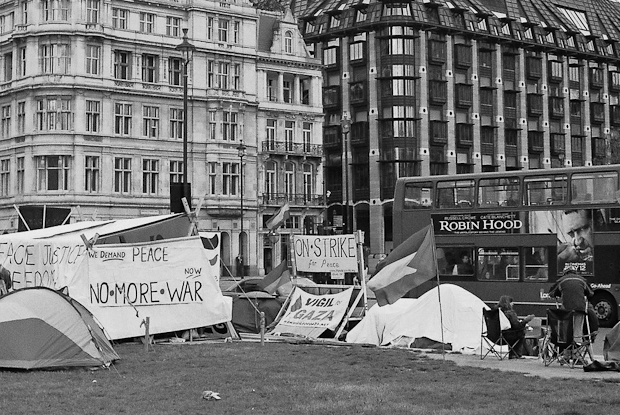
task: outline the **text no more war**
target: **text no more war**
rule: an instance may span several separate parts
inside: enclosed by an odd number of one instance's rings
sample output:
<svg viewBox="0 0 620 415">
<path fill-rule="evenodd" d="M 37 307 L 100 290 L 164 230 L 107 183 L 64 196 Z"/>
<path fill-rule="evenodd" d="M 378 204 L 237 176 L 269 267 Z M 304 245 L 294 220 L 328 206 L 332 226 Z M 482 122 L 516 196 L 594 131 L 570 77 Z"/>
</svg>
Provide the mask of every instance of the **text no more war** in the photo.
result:
<svg viewBox="0 0 620 415">
<path fill-rule="evenodd" d="M 171 280 L 169 281 L 135 282 L 121 283 L 113 283 L 103 282 L 90 285 L 90 303 L 106 306 L 139 305 L 148 305 L 182 303 L 198 302 L 202 302 L 203 298 L 201 294 L 202 282 L 198 280 Z"/>
</svg>

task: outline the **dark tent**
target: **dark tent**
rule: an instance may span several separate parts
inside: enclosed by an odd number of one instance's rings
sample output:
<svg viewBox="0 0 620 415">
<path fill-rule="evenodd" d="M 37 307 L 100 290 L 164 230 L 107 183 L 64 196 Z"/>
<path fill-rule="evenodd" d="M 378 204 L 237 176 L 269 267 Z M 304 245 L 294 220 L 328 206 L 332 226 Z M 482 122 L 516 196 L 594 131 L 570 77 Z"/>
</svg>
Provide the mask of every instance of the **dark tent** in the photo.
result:
<svg viewBox="0 0 620 415">
<path fill-rule="evenodd" d="M 113 361 L 119 359 L 103 330 L 97 323 L 91 313 L 79 302 L 57 291 L 43 287 L 35 287 L 16 290 L 0 298 L 0 367 L 26 369 L 81 366 L 91 367 L 98 366 L 107 366 Z"/>
<path fill-rule="evenodd" d="M 275 320 L 282 304 L 273 296 L 267 293 L 259 291 L 253 291 L 233 296 L 232 317 L 232 322 L 235 329 L 241 333 L 260 333 L 260 312 L 265 312 L 265 325 L 266 327 Z"/>
</svg>

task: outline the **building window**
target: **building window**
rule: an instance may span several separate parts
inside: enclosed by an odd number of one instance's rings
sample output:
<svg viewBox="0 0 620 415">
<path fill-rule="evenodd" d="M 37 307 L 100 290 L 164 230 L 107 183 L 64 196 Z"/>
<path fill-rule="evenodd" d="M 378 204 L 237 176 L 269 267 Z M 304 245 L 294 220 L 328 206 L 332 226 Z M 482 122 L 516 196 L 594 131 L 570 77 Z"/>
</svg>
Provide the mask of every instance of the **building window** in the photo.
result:
<svg viewBox="0 0 620 415">
<path fill-rule="evenodd" d="M 313 170 L 312 165 L 308 164 L 304 164 L 303 169 L 303 176 L 304 198 L 306 202 L 307 202 L 312 200 L 314 192 L 313 185 Z"/>
<path fill-rule="evenodd" d="M 229 88 L 229 65 L 231 64 L 224 62 L 220 62 L 217 64 L 218 72 L 216 75 L 216 88 L 227 89 Z"/>
<path fill-rule="evenodd" d="M 85 191 L 90 192 L 95 192 L 99 191 L 100 169 L 100 161 L 99 157 L 95 156 L 86 156 L 85 161 Z"/>
<path fill-rule="evenodd" d="M 11 133 L 11 104 L 2 106 L 1 110 L 2 112 L 1 117 L 1 129 L 2 137 L 5 138 L 10 137 Z"/>
<path fill-rule="evenodd" d="M 143 159 L 142 163 L 143 167 L 143 193 L 146 194 L 157 195 L 159 192 L 159 160 L 153 159 Z"/>
<path fill-rule="evenodd" d="M 240 82 L 241 76 L 241 65 L 239 64 L 233 64 L 232 67 L 233 71 L 232 76 L 232 83 L 233 81 L 232 88 L 235 90 L 240 90 L 241 88 Z"/>
<path fill-rule="evenodd" d="M 129 11 L 125 9 L 113 8 L 112 13 L 112 21 L 114 29 L 127 29 L 128 27 L 127 23 L 128 19 Z"/>
<path fill-rule="evenodd" d="M 277 186 L 276 182 L 277 178 L 276 169 L 276 163 L 272 161 L 266 162 L 265 171 L 265 191 L 266 195 L 270 200 L 275 198 Z"/>
<path fill-rule="evenodd" d="M 290 199 L 295 193 L 295 171 L 293 163 L 285 163 L 284 182 L 284 187 L 285 193 Z"/>
<path fill-rule="evenodd" d="M 131 158 L 118 157 L 114 159 L 114 192 L 119 193 L 131 193 Z"/>
<path fill-rule="evenodd" d="M 293 35 L 291 31 L 287 31 L 285 32 L 284 41 L 284 52 L 290 54 L 294 53 L 293 52 Z"/>
<path fill-rule="evenodd" d="M 69 43 L 50 43 L 44 43 L 39 45 L 39 67 L 40 73 L 47 74 L 66 74 L 70 72 L 70 66 L 71 60 L 70 47 Z"/>
<path fill-rule="evenodd" d="M 117 79 L 129 80 L 131 77 L 131 53 L 126 51 L 118 51 L 118 50 L 114 52 L 114 77 Z"/>
<path fill-rule="evenodd" d="M 18 50 L 19 62 L 18 61 L 19 66 L 18 71 L 19 69 L 19 75 L 22 77 L 26 76 L 26 62 L 27 64 L 26 56 L 27 58 L 26 52 L 26 48 L 21 46 Z"/>
<path fill-rule="evenodd" d="M 183 139 L 183 131 L 184 115 L 182 109 L 174 108 L 170 108 L 170 137 L 173 139 Z"/>
<path fill-rule="evenodd" d="M 87 23 L 88 23 L 92 24 L 100 22 L 99 21 L 100 0 L 87 0 L 86 4 L 87 16 Z"/>
<path fill-rule="evenodd" d="M 175 86 L 182 86 L 182 74 L 183 64 L 182 59 L 176 58 L 170 58 L 168 62 L 169 80 L 169 84 Z"/>
<path fill-rule="evenodd" d="M 217 132 L 216 123 L 216 111 L 209 111 L 209 137 L 212 141 L 216 139 L 216 130 Z"/>
<path fill-rule="evenodd" d="M 219 20 L 218 21 L 218 41 L 223 42 L 228 42 L 228 40 L 229 20 L 221 19 Z"/>
<path fill-rule="evenodd" d="M 18 194 L 22 194 L 24 193 L 25 183 L 25 157 L 18 157 L 17 160 L 17 192 Z"/>
<path fill-rule="evenodd" d="M 157 138 L 159 135 L 159 107 L 153 106 L 143 106 L 143 136 L 150 138 Z"/>
<path fill-rule="evenodd" d="M 228 111 L 224 111 L 223 115 L 222 132 L 222 139 L 226 141 L 236 141 L 238 134 L 238 115 L 236 112 Z"/>
<path fill-rule="evenodd" d="M 310 149 L 312 133 L 312 124 L 308 122 L 304 122 L 302 126 L 302 136 L 304 151 L 309 153 Z"/>
<path fill-rule="evenodd" d="M 100 124 L 101 116 L 100 109 L 101 105 L 100 101 L 88 100 L 86 102 L 86 132 L 96 133 L 100 132 Z"/>
<path fill-rule="evenodd" d="M 238 44 L 240 41 L 240 22 L 236 21 L 231 25 L 233 26 L 232 33 L 232 43 Z"/>
<path fill-rule="evenodd" d="M 126 136 L 131 134 L 132 126 L 132 104 L 126 103 L 115 103 L 115 134 L 120 135 L 124 135 Z"/>
<path fill-rule="evenodd" d="M 0 162 L 0 196 L 8 196 L 10 193 L 10 159 L 2 159 Z"/>
<path fill-rule="evenodd" d="M 41 0 L 40 3 L 40 16 L 42 20 L 46 22 L 53 21 L 67 21 L 70 16 L 70 12 L 71 0 Z"/>
<path fill-rule="evenodd" d="M 208 17 L 207 20 L 207 40 L 213 40 L 214 36 L 214 23 L 215 19 L 212 17 Z"/>
<path fill-rule="evenodd" d="M 70 171 L 69 156 L 36 156 L 37 170 L 37 190 L 42 191 L 69 190 L 69 176 Z"/>
<path fill-rule="evenodd" d="M 170 163 L 170 182 L 173 183 L 183 183 L 183 174 L 184 170 L 182 161 L 177 161 L 171 160 Z"/>
<path fill-rule="evenodd" d="M 334 47 L 332 47 L 323 50 L 323 64 L 326 65 L 333 65 L 337 64 L 337 56 L 338 48 Z"/>
<path fill-rule="evenodd" d="M 212 195 L 216 195 L 217 193 L 217 163 L 213 162 L 209 162 L 207 166 L 208 174 L 209 194 Z"/>
<path fill-rule="evenodd" d="M 159 57 L 156 55 L 146 54 L 142 54 L 142 82 L 153 83 L 157 82 L 158 65 Z"/>
<path fill-rule="evenodd" d="M 213 88 L 214 86 L 214 80 L 215 74 L 214 75 L 215 68 L 214 70 L 215 62 L 212 60 L 208 60 L 207 63 L 207 87 L 209 88 Z"/>
<path fill-rule="evenodd" d="M 238 192 L 239 176 L 239 163 L 222 163 L 222 194 L 225 195 L 235 196 Z"/>
<path fill-rule="evenodd" d="M 22 101 L 17 103 L 17 124 L 18 134 L 24 134 L 25 130 L 25 117 L 26 119 L 25 110 L 25 101 Z"/>
<path fill-rule="evenodd" d="M 285 131 L 284 129 L 285 137 L 285 145 L 286 151 L 291 152 L 293 151 L 294 139 L 295 122 L 293 121 L 286 121 L 285 124 Z"/>
<path fill-rule="evenodd" d="M 365 42 L 358 42 L 350 44 L 349 48 L 350 60 L 359 60 L 364 59 L 365 55 L 364 53 L 365 49 Z"/>
<path fill-rule="evenodd" d="M 29 1 L 25 0 L 20 2 L 21 12 L 21 24 L 26 25 L 28 24 L 28 2 Z"/>
<path fill-rule="evenodd" d="M 290 81 L 283 81 L 283 99 L 285 103 L 290 103 L 292 102 L 291 83 Z"/>
<path fill-rule="evenodd" d="M 3 55 L 3 81 L 7 82 L 12 80 L 13 68 L 13 54 L 9 52 Z"/>
<path fill-rule="evenodd" d="M 147 33 L 152 33 L 154 32 L 155 20 L 155 14 L 152 13 L 142 12 L 140 14 L 140 32 Z"/>
<path fill-rule="evenodd" d="M 277 120 L 273 119 L 268 119 L 267 121 L 266 134 L 266 139 L 270 146 L 275 146 L 276 136 L 276 132 Z"/>
<path fill-rule="evenodd" d="M 180 33 L 180 18 L 174 17 L 167 17 L 166 20 L 166 33 L 169 37 L 170 36 L 178 37 Z"/>
<path fill-rule="evenodd" d="M 101 46 L 91 45 L 86 45 L 86 74 L 97 75 L 100 73 L 99 66 L 101 50 Z"/>
<path fill-rule="evenodd" d="M 64 98 L 49 97 L 37 99 L 37 115 L 36 113 L 37 127 L 37 131 L 53 131 L 58 130 L 67 131 L 72 129 L 72 124 L 73 118 L 72 107 L 70 98 Z"/>
</svg>

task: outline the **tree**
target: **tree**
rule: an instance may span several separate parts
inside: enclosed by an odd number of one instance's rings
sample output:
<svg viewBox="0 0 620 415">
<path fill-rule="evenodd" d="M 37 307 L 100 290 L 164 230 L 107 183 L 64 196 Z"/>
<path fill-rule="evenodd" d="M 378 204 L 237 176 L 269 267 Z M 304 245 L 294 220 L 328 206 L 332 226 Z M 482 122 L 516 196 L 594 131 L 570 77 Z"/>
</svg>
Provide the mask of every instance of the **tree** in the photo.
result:
<svg viewBox="0 0 620 415">
<path fill-rule="evenodd" d="M 285 0 L 251 0 L 254 7 L 260 10 L 275 11 L 281 12 L 285 11 L 289 3 Z"/>
</svg>

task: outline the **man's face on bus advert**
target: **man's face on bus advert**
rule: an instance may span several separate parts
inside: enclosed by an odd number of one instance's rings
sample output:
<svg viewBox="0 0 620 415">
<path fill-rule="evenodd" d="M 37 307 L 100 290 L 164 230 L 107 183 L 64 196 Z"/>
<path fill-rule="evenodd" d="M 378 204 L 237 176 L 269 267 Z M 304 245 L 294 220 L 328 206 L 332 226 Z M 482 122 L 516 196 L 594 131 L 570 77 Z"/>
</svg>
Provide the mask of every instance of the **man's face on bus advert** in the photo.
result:
<svg viewBox="0 0 620 415">
<path fill-rule="evenodd" d="M 573 255 L 567 260 L 572 261 L 578 261 L 591 260 L 593 253 L 592 226 L 591 221 L 586 210 L 580 209 L 582 210 L 567 211 L 563 219 L 565 232 L 572 239 L 572 246 L 568 246 Z"/>
</svg>

